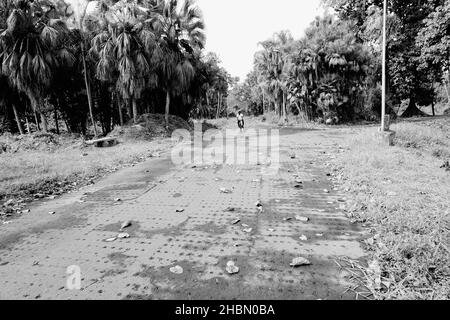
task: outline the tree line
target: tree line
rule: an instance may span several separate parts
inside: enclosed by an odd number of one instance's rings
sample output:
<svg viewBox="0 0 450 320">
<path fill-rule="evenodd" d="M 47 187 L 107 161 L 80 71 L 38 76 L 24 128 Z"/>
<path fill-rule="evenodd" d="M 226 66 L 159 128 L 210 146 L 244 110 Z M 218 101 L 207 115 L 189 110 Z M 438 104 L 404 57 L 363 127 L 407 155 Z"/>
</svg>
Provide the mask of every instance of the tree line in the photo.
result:
<svg viewBox="0 0 450 320">
<path fill-rule="evenodd" d="M 383 0 L 323 0 L 324 4 L 334 9 L 335 13 L 315 18 L 301 39 L 294 39 L 288 31 L 276 32 L 272 38 L 260 43 L 261 50 L 255 54 L 254 67 L 243 83 L 233 88 L 230 97 L 251 112 L 259 114 L 269 111 L 275 111 L 283 122 L 289 114 L 299 115 L 307 120 L 350 121 L 361 119 L 373 120 L 381 115 L 381 72 Z M 408 100 L 409 104 L 402 116 L 411 116 L 423 114 L 418 107 L 432 105 L 434 114 L 434 105 L 440 93 L 445 92 L 446 104 L 450 101 L 449 87 L 450 19 L 450 0 L 421 0 L 405 1 L 389 0 L 388 5 L 389 9 L 387 31 L 387 105 L 387 112 L 395 116 L 403 100 Z"/>
<path fill-rule="evenodd" d="M 3 114 L 3 128 L 9 131 L 25 132 L 24 128 L 48 131 L 50 122 L 53 130 L 59 131 L 59 123 L 65 123 L 68 131 L 86 134 L 88 127 L 93 125 L 95 135 L 110 133 L 114 125 L 123 125 L 129 121 L 136 123 L 142 113 L 164 113 L 167 126 L 170 113 L 185 118 L 198 116 L 209 117 L 222 115 L 225 111 L 228 88 L 233 79 L 220 65 L 220 61 L 215 54 L 204 52 L 205 38 L 203 17 L 200 9 L 193 0 L 109 0 L 86 2 L 81 12 L 75 14 L 63 0 L 4 0 L 0 6 L 0 115 Z"/>
</svg>

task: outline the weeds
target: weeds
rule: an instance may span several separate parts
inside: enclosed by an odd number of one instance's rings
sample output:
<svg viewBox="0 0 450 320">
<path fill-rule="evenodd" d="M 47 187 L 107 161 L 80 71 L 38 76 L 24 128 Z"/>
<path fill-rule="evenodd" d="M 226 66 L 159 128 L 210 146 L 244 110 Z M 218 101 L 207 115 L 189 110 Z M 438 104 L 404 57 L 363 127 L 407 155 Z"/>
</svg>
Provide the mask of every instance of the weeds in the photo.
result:
<svg viewBox="0 0 450 320">
<path fill-rule="evenodd" d="M 390 147 L 380 145 L 374 142 L 374 129 L 364 129 L 362 134 L 346 141 L 349 151 L 338 156 L 335 163 L 338 174 L 336 178 L 351 195 L 351 199 L 346 207 L 347 214 L 356 220 L 363 222 L 370 229 L 372 237 L 366 241 L 371 263 L 377 263 L 380 269 L 379 280 L 380 287 L 368 286 L 367 277 L 370 273 L 370 262 L 365 267 L 355 262 L 346 266 L 352 270 L 366 271 L 353 278 L 364 282 L 375 299 L 450 299 L 450 255 L 448 250 L 450 241 L 450 208 L 450 188 L 448 171 L 440 169 L 440 161 L 424 151 L 418 154 L 400 146 Z M 426 128 L 416 129 L 421 124 L 410 124 L 404 123 L 396 127 L 401 139 L 415 141 L 420 145 L 431 142 L 443 146 L 447 144 L 440 132 L 434 135 Z"/>
</svg>

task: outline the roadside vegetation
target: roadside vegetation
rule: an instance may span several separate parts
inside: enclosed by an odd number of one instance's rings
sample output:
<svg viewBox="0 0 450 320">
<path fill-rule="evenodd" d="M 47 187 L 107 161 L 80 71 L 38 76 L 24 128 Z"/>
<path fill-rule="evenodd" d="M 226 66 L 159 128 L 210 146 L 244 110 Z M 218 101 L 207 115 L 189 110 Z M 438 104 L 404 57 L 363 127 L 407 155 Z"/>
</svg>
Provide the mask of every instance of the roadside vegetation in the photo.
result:
<svg viewBox="0 0 450 320">
<path fill-rule="evenodd" d="M 345 141 L 348 151 L 339 155 L 335 161 L 336 171 L 336 179 L 350 195 L 345 209 L 350 218 L 364 225 L 370 230 L 371 234 L 365 241 L 370 257 L 367 264 L 361 266 L 359 262 L 352 262 L 354 272 L 359 271 L 360 291 L 369 291 L 374 298 L 381 299 L 450 299 L 450 199 L 449 168 L 443 166 L 444 160 L 441 155 L 450 153 L 448 134 L 450 129 L 448 118 L 438 120 L 405 122 L 392 126 L 397 133 L 396 146 L 388 147 L 376 143 L 373 129 L 363 129 L 363 133 Z M 436 145 L 439 149 L 439 155 L 435 151 Z"/>
</svg>

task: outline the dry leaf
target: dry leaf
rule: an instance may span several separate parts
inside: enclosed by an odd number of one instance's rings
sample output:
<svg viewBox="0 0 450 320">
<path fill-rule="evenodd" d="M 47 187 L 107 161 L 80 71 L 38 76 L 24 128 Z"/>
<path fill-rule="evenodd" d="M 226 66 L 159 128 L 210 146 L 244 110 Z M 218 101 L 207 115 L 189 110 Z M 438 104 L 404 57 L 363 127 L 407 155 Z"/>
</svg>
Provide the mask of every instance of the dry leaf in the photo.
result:
<svg viewBox="0 0 450 320">
<path fill-rule="evenodd" d="M 127 233 L 121 233 L 119 234 L 118 234 L 117 238 L 122 239 L 128 238 L 131 236 Z"/>
</svg>

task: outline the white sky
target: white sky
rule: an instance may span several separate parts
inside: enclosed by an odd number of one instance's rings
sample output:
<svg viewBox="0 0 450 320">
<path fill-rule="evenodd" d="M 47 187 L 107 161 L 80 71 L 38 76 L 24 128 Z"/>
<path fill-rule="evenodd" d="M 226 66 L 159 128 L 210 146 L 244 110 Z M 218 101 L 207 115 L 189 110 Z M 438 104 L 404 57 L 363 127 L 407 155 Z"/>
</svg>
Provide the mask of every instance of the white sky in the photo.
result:
<svg viewBox="0 0 450 320">
<path fill-rule="evenodd" d="M 205 50 L 217 53 L 222 61 L 223 65 L 232 76 L 238 76 L 242 82 L 253 67 L 253 55 L 258 49 L 257 44 L 271 37 L 273 33 L 282 30 L 290 30 L 295 38 L 300 38 L 306 29 L 316 16 L 320 15 L 324 10 L 319 0 L 196 0 L 203 12 L 206 28 L 207 41 Z"/>
</svg>

